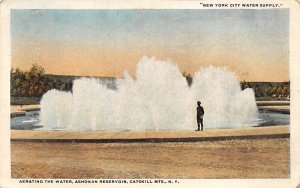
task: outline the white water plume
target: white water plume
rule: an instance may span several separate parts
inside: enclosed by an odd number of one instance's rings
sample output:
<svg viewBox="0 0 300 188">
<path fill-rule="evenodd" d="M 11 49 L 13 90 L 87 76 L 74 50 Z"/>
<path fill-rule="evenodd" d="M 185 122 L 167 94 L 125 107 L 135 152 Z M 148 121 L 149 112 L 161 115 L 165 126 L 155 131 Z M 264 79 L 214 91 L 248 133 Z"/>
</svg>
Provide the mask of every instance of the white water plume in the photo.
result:
<svg viewBox="0 0 300 188">
<path fill-rule="evenodd" d="M 137 65 L 136 75 L 135 79 L 125 72 L 123 79 L 116 79 L 117 90 L 113 90 L 108 88 L 97 79 L 85 78 L 78 79 L 74 81 L 72 93 L 53 90 L 49 91 L 42 97 L 41 104 L 41 122 L 46 129 L 89 130 L 193 130 L 197 128 L 196 117 L 196 113 L 197 101 L 201 101 L 205 111 L 204 120 L 204 129 L 237 127 L 246 126 L 254 126 L 253 122 L 257 119 L 257 109 L 253 90 L 249 89 L 241 90 L 239 81 L 235 75 L 224 68 L 217 68 L 210 66 L 201 70 L 194 75 L 192 87 L 188 87 L 185 77 L 183 77 L 177 66 L 168 61 L 159 61 L 152 58 L 143 57 Z"/>
</svg>

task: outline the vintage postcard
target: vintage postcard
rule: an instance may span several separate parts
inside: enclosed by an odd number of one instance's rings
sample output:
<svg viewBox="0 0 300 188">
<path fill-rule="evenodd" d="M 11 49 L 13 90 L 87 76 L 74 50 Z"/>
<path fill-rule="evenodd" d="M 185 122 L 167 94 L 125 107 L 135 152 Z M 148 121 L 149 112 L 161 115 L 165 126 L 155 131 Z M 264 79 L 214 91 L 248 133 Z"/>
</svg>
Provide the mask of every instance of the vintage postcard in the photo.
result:
<svg viewBox="0 0 300 188">
<path fill-rule="evenodd" d="M 161 187 L 221 187 L 225 186 L 248 187 L 299 187 L 299 92 L 299 17 L 300 3 L 296 1 L 95 1 L 1 1 L 1 166 L 0 187 L 109 186 L 135 187 L 140 186 Z"/>
</svg>

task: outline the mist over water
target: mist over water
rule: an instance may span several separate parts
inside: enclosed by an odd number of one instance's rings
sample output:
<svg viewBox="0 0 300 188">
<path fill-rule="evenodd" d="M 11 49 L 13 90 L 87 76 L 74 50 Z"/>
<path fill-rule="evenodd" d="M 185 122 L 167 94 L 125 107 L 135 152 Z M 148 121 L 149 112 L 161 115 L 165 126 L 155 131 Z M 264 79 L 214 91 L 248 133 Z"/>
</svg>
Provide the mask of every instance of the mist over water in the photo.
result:
<svg viewBox="0 0 300 188">
<path fill-rule="evenodd" d="M 229 72 L 224 68 L 206 67 L 193 75 L 193 83 L 190 88 L 176 65 L 169 61 L 160 61 L 153 58 L 143 57 L 137 65 L 135 80 L 125 71 L 123 79 L 116 79 L 117 90 L 113 90 L 108 88 L 97 79 L 83 78 L 75 80 L 72 93 L 53 90 L 49 91 L 42 97 L 41 104 L 41 113 L 40 120 L 46 129 L 89 130 L 193 130 L 197 129 L 196 116 L 197 101 L 200 100 L 205 111 L 204 120 L 204 129 L 237 127 L 248 126 L 254 126 L 257 119 L 257 109 L 253 90 L 249 89 L 241 90 L 239 81 L 234 73 Z"/>
</svg>

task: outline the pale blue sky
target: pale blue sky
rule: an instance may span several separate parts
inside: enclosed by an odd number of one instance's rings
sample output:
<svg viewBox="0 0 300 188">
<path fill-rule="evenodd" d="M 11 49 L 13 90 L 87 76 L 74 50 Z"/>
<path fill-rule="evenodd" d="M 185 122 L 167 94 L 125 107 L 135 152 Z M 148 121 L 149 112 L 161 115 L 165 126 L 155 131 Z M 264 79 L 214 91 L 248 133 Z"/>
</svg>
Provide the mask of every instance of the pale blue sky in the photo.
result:
<svg viewBox="0 0 300 188">
<path fill-rule="evenodd" d="M 202 67 L 210 64 L 218 66 L 227 66 L 245 79 L 256 79 L 263 80 L 266 71 L 261 71 L 261 75 L 254 74 L 251 78 L 251 66 L 259 66 L 263 69 L 271 68 L 274 72 L 284 71 L 280 77 L 284 80 L 288 79 L 289 9 L 264 9 L 257 10 L 253 9 L 245 10 L 232 9 L 222 10 L 166 10 L 142 9 L 138 10 L 12 10 L 11 17 L 12 55 L 12 65 L 27 69 L 34 61 L 44 66 L 47 72 L 56 74 L 105 75 L 119 76 L 126 69 L 134 73 L 135 65 L 142 55 L 154 56 L 164 59 L 170 58 L 184 71 L 193 73 Z M 63 70 L 67 65 L 71 65 L 69 71 Z M 264 80 L 273 79 L 267 75 Z M 82 69 L 75 68 L 83 64 Z"/>
</svg>

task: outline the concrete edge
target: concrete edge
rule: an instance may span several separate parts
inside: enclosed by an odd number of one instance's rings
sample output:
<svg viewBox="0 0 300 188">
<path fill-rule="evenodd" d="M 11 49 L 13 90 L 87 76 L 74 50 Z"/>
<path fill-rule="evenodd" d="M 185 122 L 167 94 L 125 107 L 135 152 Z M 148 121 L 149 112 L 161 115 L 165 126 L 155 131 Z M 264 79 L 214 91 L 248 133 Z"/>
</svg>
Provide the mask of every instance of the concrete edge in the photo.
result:
<svg viewBox="0 0 300 188">
<path fill-rule="evenodd" d="M 253 135 L 246 135 L 230 136 L 226 136 L 204 137 L 195 137 L 173 138 L 137 138 L 129 139 L 131 138 L 125 139 L 25 139 L 11 138 L 11 142 L 25 142 L 46 143 L 137 143 L 141 142 L 144 143 L 148 142 L 153 143 L 174 142 L 193 142 L 214 141 L 230 140 L 239 139 L 253 139 L 274 138 L 290 138 L 290 133 L 283 133 L 279 134 L 275 134 Z"/>
<path fill-rule="evenodd" d="M 41 109 L 39 108 L 28 108 L 30 109 L 25 109 L 20 111 L 10 112 L 10 117 L 12 118 L 21 116 L 25 116 L 26 114 L 26 112 L 35 111 L 37 111 Z"/>
<path fill-rule="evenodd" d="M 272 112 L 283 114 L 290 114 L 290 109 L 282 109 L 268 108 L 258 107 L 258 109 L 259 111 Z"/>
<path fill-rule="evenodd" d="M 18 111 L 16 112 L 11 112 L 10 114 L 10 118 L 18 117 L 21 116 L 25 116 L 26 112 L 27 111 Z"/>
<path fill-rule="evenodd" d="M 278 105 L 283 106 L 290 106 L 290 101 L 256 101 L 257 106 L 280 106 Z"/>
</svg>

